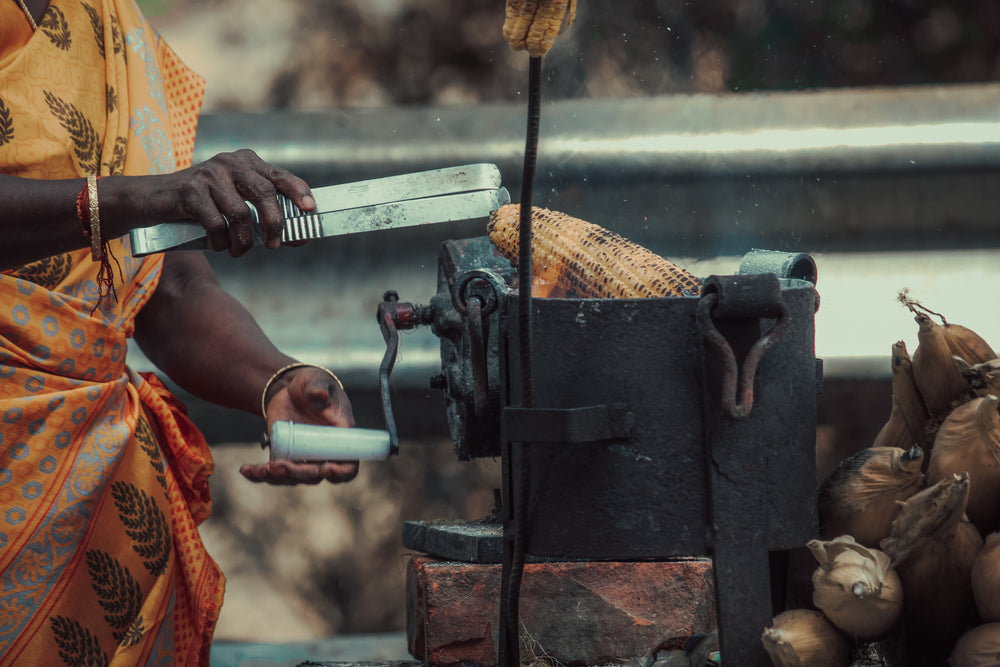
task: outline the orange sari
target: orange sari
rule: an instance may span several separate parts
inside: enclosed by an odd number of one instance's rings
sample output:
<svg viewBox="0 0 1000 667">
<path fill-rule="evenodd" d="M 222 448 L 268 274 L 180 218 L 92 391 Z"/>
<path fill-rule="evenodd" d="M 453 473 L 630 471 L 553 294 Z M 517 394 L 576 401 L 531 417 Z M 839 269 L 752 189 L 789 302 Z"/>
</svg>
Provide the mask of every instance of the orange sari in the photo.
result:
<svg viewBox="0 0 1000 667">
<path fill-rule="evenodd" d="M 132 258 L 126 236 L 109 244 L 122 269 L 114 275 L 118 300 L 98 305 L 98 269 L 87 249 L 52 257 L 0 275 L 0 665 L 207 665 L 210 641 L 223 596 L 224 578 L 200 540 L 196 526 L 211 512 L 207 480 L 213 466 L 206 443 L 188 419 L 184 409 L 155 376 L 136 374 L 124 363 L 135 316 L 157 286 L 163 258 Z M 0 46 L 0 173 L 40 179 L 73 178 L 88 175 L 165 173 L 190 165 L 203 84 L 158 37 L 131 0 L 53 0 L 36 32 L 5 17 Z"/>
</svg>

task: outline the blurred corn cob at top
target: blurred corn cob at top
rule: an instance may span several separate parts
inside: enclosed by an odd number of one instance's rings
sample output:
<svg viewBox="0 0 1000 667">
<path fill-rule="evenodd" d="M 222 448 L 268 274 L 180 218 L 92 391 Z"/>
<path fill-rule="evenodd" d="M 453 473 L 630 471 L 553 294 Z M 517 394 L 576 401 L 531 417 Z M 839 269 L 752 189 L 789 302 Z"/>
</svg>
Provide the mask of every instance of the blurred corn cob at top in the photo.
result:
<svg viewBox="0 0 1000 667">
<path fill-rule="evenodd" d="M 503 37 L 514 50 L 527 50 L 532 57 L 539 57 L 545 54 L 552 46 L 557 36 L 574 22 L 576 10 L 576 0 L 507 0 L 505 21 L 502 30 Z"/>
<path fill-rule="evenodd" d="M 695 295 L 700 292 L 700 280 L 681 267 L 607 229 L 556 211 L 532 207 L 532 271 L 534 276 L 565 289 L 567 294 L 581 298 L 642 298 Z M 505 257 L 516 264 L 519 260 L 520 204 L 507 204 L 491 214 L 488 226 L 490 239 Z"/>
</svg>

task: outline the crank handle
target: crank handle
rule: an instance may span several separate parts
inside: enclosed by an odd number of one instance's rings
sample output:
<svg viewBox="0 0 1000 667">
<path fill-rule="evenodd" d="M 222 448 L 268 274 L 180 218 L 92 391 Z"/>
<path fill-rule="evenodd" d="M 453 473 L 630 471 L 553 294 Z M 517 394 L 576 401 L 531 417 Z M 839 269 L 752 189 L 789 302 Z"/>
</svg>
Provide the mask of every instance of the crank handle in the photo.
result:
<svg viewBox="0 0 1000 667">
<path fill-rule="evenodd" d="M 390 444 L 389 432 L 375 429 L 348 428 L 281 421 L 275 421 L 272 426 L 269 434 L 264 434 L 261 440 L 261 446 L 270 448 L 270 460 L 281 459 L 295 461 L 331 461 L 386 460 L 395 453 Z"/>
</svg>

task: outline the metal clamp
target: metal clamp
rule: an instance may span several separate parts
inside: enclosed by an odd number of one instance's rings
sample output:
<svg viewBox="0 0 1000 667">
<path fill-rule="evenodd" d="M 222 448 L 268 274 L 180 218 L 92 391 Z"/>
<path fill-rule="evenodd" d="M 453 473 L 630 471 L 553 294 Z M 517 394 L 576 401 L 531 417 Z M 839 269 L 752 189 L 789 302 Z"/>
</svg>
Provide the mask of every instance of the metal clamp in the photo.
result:
<svg viewBox="0 0 1000 667">
<path fill-rule="evenodd" d="M 602 404 L 576 408 L 524 408 L 513 406 L 504 408 L 502 415 L 505 437 L 509 442 L 586 443 L 630 438 L 634 424 L 634 417 L 625 404 Z"/>
<path fill-rule="evenodd" d="M 705 280 L 696 313 L 696 317 L 707 343 L 717 352 L 722 363 L 721 406 L 726 414 L 736 420 L 745 419 L 752 411 L 754 396 L 753 386 L 757 368 L 764 355 L 785 332 L 790 322 L 788 310 L 782 299 L 780 283 L 776 275 L 770 274 L 735 276 L 711 276 Z M 739 368 L 732 347 L 716 326 L 714 319 L 734 319 L 776 318 L 775 324 L 751 346 L 743 362 L 743 368 Z"/>
</svg>

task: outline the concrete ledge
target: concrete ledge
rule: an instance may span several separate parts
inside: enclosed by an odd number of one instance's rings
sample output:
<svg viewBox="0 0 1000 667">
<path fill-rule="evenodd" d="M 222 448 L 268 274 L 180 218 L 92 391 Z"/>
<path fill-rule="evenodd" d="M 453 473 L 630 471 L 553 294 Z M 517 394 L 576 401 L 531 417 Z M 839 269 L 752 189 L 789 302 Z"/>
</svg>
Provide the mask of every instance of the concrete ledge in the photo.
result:
<svg viewBox="0 0 1000 667">
<path fill-rule="evenodd" d="M 212 643 L 210 659 L 213 667 L 296 667 L 303 664 L 311 665 L 321 664 L 386 665 L 407 666 L 406 639 L 402 633 L 378 633 L 339 636 L 312 641 L 277 643 L 260 643 L 225 641 L 217 641 Z M 410 667 L 418 663 L 408 663 Z"/>
</svg>

